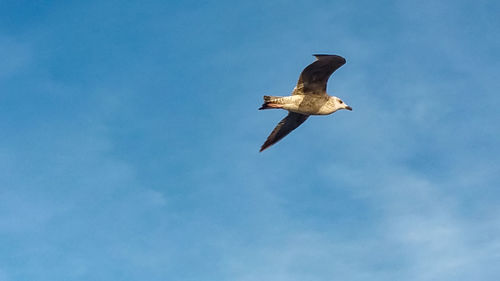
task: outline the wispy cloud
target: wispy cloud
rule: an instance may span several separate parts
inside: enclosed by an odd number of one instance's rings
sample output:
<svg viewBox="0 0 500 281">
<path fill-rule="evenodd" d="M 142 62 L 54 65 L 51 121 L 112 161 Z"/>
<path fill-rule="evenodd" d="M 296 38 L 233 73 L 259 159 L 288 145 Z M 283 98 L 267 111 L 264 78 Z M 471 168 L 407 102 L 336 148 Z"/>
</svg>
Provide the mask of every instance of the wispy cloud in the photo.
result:
<svg viewBox="0 0 500 281">
<path fill-rule="evenodd" d="M 187 3 L 151 3 L 50 4 L 34 17 L 25 10 L 24 19 L 1 27 L 0 98 L 3 106 L 0 115 L 3 136 L 0 140 L 0 239 L 5 247 L 0 254 L 0 280 L 171 280 L 454 280 L 497 280 L 500 221 L 498 205 L 498 132 L 495 121 L 498 117 L 497 37 L 492 36 L 499 28 L 494 11 L 498 5 L 488 0 L 473 5 L 463 2 L 358 2 L 322 3 L 274 1 L 245 3 L 240 6 L 222 1 L 212 5 Z M 349 102 L 355 110 L 324 117 L 314 117 L 266 153 L 258 153 L 258 147 L 285 112 L 257 112 L 263 94 L 286 94 L 293 88 L 301 68 L 311 62 L 313 52 L 335 52 L 347 57 L 348 63 L 333 75 L 328 90 Z"/>
</svg>

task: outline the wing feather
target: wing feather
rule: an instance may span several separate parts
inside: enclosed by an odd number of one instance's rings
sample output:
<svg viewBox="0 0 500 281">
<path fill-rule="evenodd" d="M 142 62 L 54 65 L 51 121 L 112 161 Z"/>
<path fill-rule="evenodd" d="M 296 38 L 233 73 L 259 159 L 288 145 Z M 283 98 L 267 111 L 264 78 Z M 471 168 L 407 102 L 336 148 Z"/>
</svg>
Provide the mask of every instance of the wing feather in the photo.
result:
<svg viewBox="0 0 500 281">
<path fill-rule="evenodd" d="M 314 55 L 317 59 L 316 61 L 306 67 L 302 72 L 299 78 L 297 85 L 293 94 L 326 94 L 326 90 L 327 82 L 331 74 L 347 62 L 343 57 L 336 55 Z"/>
<path fill-rule="evenodd" d="M 283 138 L 299 126 L 304 122 L 305 122 L 309 115 L 305 115 L 297 113 L 290 112 L 285 118 L 281 120 L 268 137 L 264 144 L 261 146 L 260 152 L 261 152 L 270 146 L 274 144 Z"/>
</svg>

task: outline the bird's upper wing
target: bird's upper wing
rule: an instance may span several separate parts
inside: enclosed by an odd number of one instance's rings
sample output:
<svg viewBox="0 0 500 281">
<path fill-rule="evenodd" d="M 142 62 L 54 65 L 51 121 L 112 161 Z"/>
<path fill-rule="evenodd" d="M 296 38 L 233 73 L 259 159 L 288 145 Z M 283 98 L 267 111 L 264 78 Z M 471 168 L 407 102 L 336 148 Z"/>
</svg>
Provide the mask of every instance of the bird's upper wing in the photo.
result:
<svg viewBox="0 0 500 281">
<path fill-rule="evenodd" d="M 326 88 L 327 82 L 332 73 L 346 63 L 346 61 L 343 57 L 336 55 L 314 55 L 317 59 L 316 61 L 306 67 L 302 72 L 300 76 L 296 87 L 293 94 L 326 94 Z"/>
<path fill-rule="evenodd" d="M 282 120 L 281 120 L 268 137 L 264 144 L 262 146 L 260 150 L 261 152 L 267 148 L 280 140 L 303 123 L 310 116 L 297 113 L 291 112 Z"/>
</svg>

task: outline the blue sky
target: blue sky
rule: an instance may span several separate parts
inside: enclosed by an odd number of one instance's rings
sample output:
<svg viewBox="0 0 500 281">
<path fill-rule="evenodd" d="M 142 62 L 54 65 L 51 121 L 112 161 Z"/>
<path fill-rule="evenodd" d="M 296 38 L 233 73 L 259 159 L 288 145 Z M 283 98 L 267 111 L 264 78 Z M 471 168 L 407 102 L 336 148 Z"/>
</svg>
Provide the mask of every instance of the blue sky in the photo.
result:
<svg viewBox="0 0 500 281">
<path fill-rule="evenodd" d="M 496 280 L 500 274 L 500 134 L 499 61 L 500 3 L 494 1 L 196 1 L 0 1 L 0 231 L 0 281 L 25 280 L 199 280 L 276 281 L 293 280 Z M 276 145 L 260 154 L 258 149 L 285 111 L 258 111 L 264 94 L 287 95 L 293 88 L 301 70 L 313 60 L 312 53 L 332 53 L 344 56 L 348 61 L 331 78 L 328 91 L 346 101 L 354 110 L 312 118 Z"/>
</svg>

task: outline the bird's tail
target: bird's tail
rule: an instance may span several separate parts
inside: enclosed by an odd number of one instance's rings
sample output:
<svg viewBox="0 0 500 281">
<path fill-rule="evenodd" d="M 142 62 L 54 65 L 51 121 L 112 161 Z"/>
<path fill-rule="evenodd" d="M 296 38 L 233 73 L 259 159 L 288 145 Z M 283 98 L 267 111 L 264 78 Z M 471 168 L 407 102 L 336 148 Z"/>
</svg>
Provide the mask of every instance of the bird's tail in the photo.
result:
<svg viewBox="0 0 500 281">
<path fill-rule="evenodd" d="M 281 97 L 273 96 L 263 96 L 264 102 L 260 108 L 258 109 L 260 110 L 269 109 L 282 108 L 283 106 L 283 104 L 281 102 Z"/>
</svg>

